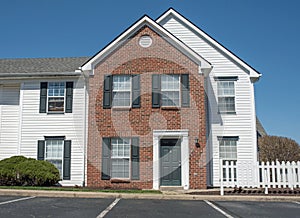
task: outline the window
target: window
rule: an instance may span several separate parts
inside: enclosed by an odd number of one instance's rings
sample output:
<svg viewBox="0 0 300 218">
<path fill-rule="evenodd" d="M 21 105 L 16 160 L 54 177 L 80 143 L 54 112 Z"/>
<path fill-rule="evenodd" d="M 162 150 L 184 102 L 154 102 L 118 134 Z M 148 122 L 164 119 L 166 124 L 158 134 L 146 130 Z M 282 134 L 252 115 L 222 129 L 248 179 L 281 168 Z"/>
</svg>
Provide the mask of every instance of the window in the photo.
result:
<svg viewBox="0 0 300 218">
<path fill-rule="evenodd" d="M 37 155 L 37 159 L 40 160 L 45 160 L 50 162 L 56 166 L 60 173 L 61 178 L 64 180 L 70 180 L 71 178 L 71 140 L 65 140 L 65 136 L 47 136 L 46 135 L 45 140 L 38 140 Z"/>
<path fill-rule="evenodd" d="M 161 93 L 162 97 L 161 98 L 161 102 L 162 106 L 180 106 L 180 79 L 179 75 L 162 75 L 161 78 Z"/>
<path fill-rule="evenodd" d="M 45 153 L 45 160 L 55 165 L 59 171 L 62 178 L 63 164 L 63 150 L 64 140 L 54 139 L 50 140 L 46 140 Z"/>
<path fill-rule="evenodd" d="M 162 106 L 165 107 L 190 107 L 190 96 L 189 78 L 189 74 L 173 75 L 175 74 L 164 75 L 152 74 L 152 108 L 158 108 Z"/>
<path fill-rule="evenodd" d="M 111 177 L 114 178 L 129 178 L 130 156 L 130 140 L 128 139 L 113 138 L 111 142 Z"/>
<path fill-rule="evenodd" d="M 227 175 L 229 179 L 231 181 L 236 181 L 237 177 L 236 160 L 237 162 L 237 142 L 239 138 L 240 137 L 230 137 L 224 136 L 226 137 L 218 137 L 219 143 L 219 148 L 220 158 L 224 160 L 222 161 L 223 167 L 223 180 L 226 181 Z M 226 171 L 226 161 L 227 163 L 227 167 L 229 167 Z M 232 163 L 234 167 L 232 168 L 231 169 Z M 228 171 L 228 175 L 227 174 Z"/>
<path fill-rule="evenodd" d="M 129 138 L 108 138 L 104 137 L 106 138 L 102 138 L 102 155 L 101 178 L 102 180 L 119 179 L 124 179 L 139 180 L 140 169 L 139 168 L 139 138 L 135 137 Z"/>
<path fill-rule="evenodd" d="M 236 160 L 237 158 L 237 142 L 238 138 L 236 137 L 229 138 L 227 137 L 222 137 L 224 138 L 219 138 L 220 159 L 221 158 L 224 160 Z"/>
<path fill-rule="evenodd" d="M 49 82 L 48 85 L 48 112 L 64 112 L 65 92 L 65 83 L 63 82 Z"/>
<path fill-rule="evenodd" d="M 234 81 L 218 81 L 218 104 L 219 112 L 222 113 L 234 113 L 235 111 L 235 87 Z"/>
<path fill-rule="evenodd" d="M 113 107 L 130 107 L 131 105 L 131 76 L 127 75 L 115 75 L 117 76 L 113 76 L 113 103 L 112 101 Z"/>
<path fill-rule="evenodd" d="M 72 113 L 73 97 L 73 82 L 42 82 L 40 88 L 40 113 Z"/>
</svg>

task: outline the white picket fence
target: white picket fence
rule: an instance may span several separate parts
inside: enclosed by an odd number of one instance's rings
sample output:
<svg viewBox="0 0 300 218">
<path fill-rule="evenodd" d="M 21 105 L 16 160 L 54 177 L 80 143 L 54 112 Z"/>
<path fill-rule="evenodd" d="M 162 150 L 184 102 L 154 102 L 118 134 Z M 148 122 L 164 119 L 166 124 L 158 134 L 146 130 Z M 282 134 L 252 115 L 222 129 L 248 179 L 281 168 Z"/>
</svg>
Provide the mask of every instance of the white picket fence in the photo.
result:
<svg viewBox="0 0 300 218">
<path fill-rule="evenodd" d="M 222 196 L 224 193 L 224 188 L 228 187 L 255 188 L 265 188 L 265 194 L 268 194 L 268 188 L 289 188 L 293 190 L 295 188 L 300 188 L 300 161 L 296 162 L 265 162 L 267 163 L 261 162 L 254 163 L 250 161 L 226 161 L 220 160 L 220 191 Z"/>
</svg>

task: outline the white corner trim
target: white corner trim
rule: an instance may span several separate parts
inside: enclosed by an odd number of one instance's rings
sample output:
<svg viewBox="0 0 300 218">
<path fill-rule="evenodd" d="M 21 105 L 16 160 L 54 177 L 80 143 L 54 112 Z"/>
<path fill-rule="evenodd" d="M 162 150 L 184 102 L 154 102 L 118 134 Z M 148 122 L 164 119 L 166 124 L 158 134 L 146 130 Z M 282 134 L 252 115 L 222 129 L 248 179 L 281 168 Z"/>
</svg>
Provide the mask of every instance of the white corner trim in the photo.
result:
<svg viewBox="0 0 300 218">
<path fill-rule="evenodd" d="M 160 139 L 163 138 L 169 138 L 174 137 L 181 138 L 181 184 L 184 189 L 187 190 L 189 189 L 189 143 L 188 130 L 154 130 L 153 133 L 153 189 L 155 190 L 159 190 L 160 184 L 160 164 L 159 153 Z"/>
</svg>

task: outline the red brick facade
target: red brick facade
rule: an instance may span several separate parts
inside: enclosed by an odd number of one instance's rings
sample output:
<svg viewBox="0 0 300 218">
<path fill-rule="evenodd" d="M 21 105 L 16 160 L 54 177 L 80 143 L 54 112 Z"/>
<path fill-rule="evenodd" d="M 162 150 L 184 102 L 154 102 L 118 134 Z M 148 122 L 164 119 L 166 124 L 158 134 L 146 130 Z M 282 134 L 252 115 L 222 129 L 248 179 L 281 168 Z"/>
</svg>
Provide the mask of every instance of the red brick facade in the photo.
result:
<svg viewBox="0 0 300 218">
<path fill-rule="evenodd" d="M 189 163 L 190 171 L 189 180 L 191 189 L 206 188 L 206 159 L 205 155 L 206 135 L 206 124 L 204 79 L 203 75 L 199 75 L 199 66 L 180 52 L 164 39 L 148 27 L 144 27 L 124 43 L 96 66 L 94 70 L 94 76 L 90 77 L 89 84 L 89 113 L 87 159 L 87 186 L 91 187 L 110 188 L 127 188 L 152 189 L 153 185 L 153 130 L 179 130 L 184 129 L 189 131 L 189 136 L 190 156 Z M 102 148 L 102 137 L 139 137 L 140 147 L 140 179 L 118 183 L 110 180 L 101 180 Z M 116 75 L 121 74 L 133 75 L 140 74 L 141 100 L 141 108 L 119 109 L 103 109 L 103 89 L 104 75 L 108 74 Z M 186 108 L 152 108 L 152 74 L 189 74 L 190 94 L 190 107 Z M 139 45 L 139 38 L 144 35 L 149 35 L 152 39 L 152 44 L 149 48 L 144 48 Z M 199 138 L 200 149 L 196 147 L 194 141 L 195 137 Z"/>
</svg>

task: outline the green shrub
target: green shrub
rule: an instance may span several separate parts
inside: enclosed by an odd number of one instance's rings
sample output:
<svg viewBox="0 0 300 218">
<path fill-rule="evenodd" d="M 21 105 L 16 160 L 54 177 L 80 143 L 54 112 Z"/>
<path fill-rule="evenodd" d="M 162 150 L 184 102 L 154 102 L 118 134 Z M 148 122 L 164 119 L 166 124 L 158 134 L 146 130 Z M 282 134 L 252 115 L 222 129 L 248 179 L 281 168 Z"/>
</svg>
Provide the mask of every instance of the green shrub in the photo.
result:
<svg viewBox="0 0 300 218">
<path fill-rule="evenodd" d="M 52 164 L 46 161 L 36 160 L 37 159 L 28 158 L 21 156 L 13 156 L 15 157 L 8 158 L 0 161 L 0 185 L 26 186 L 50 186 L 56 184 L 60 179 L 59 172 L 57 168 Z"/>
</svg>

